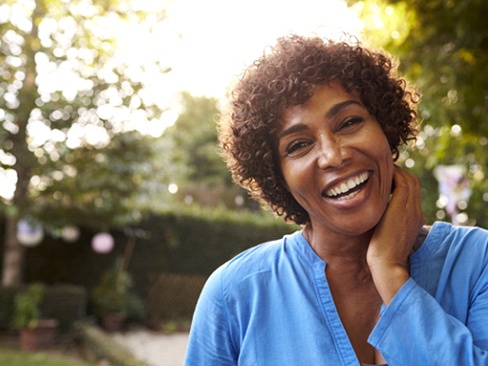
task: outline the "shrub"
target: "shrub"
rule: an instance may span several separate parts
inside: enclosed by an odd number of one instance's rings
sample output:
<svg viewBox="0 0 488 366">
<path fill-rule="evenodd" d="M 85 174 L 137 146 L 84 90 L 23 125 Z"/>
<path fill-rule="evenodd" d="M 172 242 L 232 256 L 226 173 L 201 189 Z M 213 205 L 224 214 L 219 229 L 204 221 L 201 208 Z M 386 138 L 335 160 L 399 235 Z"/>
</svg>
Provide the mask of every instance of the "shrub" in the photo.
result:
<svg viewBox="0 0 488 366">
<path fill-rule="evenodd" d="M 28 328 L 35 328 L 37 325 L 41 316 L 41 312 L 40 305 L 44 297 L 45 289 L 43 285 L 39 283 L 33 283 L 24 290 L 16 294 L 14 301 L 14 311 L 12 323 L 12 326 L 17 329 Z"/>
<path fill-rule="evenodd" d="M 59 284 L 60 285 L 45 285 L 45 295 L 42 302 L 39 305 L 40 313 L 47 318 L 54 318 L 58 320 L 59 328 L 60 331 L 69 331 L 73 323 L 78 320 L 85 318 L 87 313 L 87 298 L 86 291 L 83 287 L 79 286 Z M 21 292 L 21 289 L 13 287 L 0 287 L 0 329 L 6 329 L 11 328 L 14 314 L 15 298 L 17 294 Z"/>
</svg>

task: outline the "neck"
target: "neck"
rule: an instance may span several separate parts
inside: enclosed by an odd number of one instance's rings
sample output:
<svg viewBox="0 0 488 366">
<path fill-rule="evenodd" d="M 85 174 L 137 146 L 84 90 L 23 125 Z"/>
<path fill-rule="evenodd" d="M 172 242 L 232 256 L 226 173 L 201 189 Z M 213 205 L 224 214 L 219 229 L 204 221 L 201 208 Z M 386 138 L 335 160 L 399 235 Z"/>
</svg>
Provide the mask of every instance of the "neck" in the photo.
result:
<svg viewBox="0 0 488 366">
<path fill-rule="evenodd" d="M 372 231 L 359 235 L 339 235 L 335 233 L 327 232 L 322 232 L 320 229 L 314 228 L 310 222 L 303 228 L 303 235 L 316 253 L 320 257 L 327 263 L 328 267 L 340 268 L 344 268 L 350 273 L 356 269 L 361 272 L 367 267 L 366 256 L 370 240 L 372 235 Z"/>
</svg>

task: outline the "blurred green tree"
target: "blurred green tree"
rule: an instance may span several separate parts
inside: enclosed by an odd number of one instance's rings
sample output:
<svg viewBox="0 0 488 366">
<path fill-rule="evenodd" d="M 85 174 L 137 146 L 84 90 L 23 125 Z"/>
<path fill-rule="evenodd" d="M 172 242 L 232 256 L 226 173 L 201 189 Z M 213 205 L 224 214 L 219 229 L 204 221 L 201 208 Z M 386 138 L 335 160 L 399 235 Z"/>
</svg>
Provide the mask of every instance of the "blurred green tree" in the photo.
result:
<svg viewBox="0 0 488 366">
<path fill-rule="evenodd" d="M 465 166 L 473 191 L 469 204 L 462 202 L 460 209 L 467 213 L 464 223 L 488 226 L 488 219 L 485 207 L 488 200 L 488 180 L 484 178 L 488 173 L 488 85 L 488 24 L 485 19 L 488 12 L 488 2 L 481 0 L 366 0 L 362 1 L 348 1 L 351 6 L 357 9 L 365 25 L 364 34 L 366 41 L 386 49 L 401 61 L 399 70 L 416 84 L 422 95 L 420 117 L 422 122 L 419 141 L 415 150 L 403 153 L 401 161 L 422 178 L 422 183 L 425 188 L 423 205 L 429 221 L 445 218 L 444 204 L 438 201 L 437 183 L 431 171 L 438 165 L 460 164 Z"/>
<path fill-rule="evenodd" d="M 172 180 L 179 185 L 183 185 L 192 182 L 209 185 L 231 184 L 230 175 L 226 168 L 225 164 L 219 155 L 217 148 L 217 121 L 219 113 L 217 98 L 198 96 L 193 96 L 187 92 L 182 92 L 181 97 L 182 111 L 174 124 L 166 129 L 163 138 L 171 141 L 174 147 L 169 153 L 173 164 L 180 168 Z"/>
<path fill-rule="evenodd" d="M 178 187 L 177 200 L 183 201 L 189 204 L 199 204 L 205 206 L 213 206 L 220 205 L 234 209 L 243 208 L 256 209 L 260 207 L 249 199 L 244 190 L 233 184 L 231 176 L 218 151 L 218 142 L 217 121 L 219 117 L 218 99 L 202 96 L 194 96 L 184 91 L 181 95 L 181 103 L 182 111 L 174 124 L 166 129 L 162 139 L 167 145 L 173 147 L 167 149 L 173 173 L 172 180 Z"/>
<path fill-rule="evenodd" d="M 54 231 L 65 225 L 82 225 L 100 229 L 122 226 L 140 218 L 142 205 L 152 200 L 147 196 L 157 190 L 164 178 L 161 155 L 157 153 L 154 138 L 140 132 L 144 127 L 161 123 L 164 107 L 147 93 L 148 83 L 168 71 L 156 54 L 149 61 L 136 53 L 137 49 L 123 52 L 118 42 L 121 36 L 135 31 L 131 26 L 144 27 L 148 33 L 165 16 L 163 11 L 149 13 L 143 9 L 134 9 L 136 2 L 125 0 L 25 0 L 21 1 L 5 0 L 0 5 L 0 175 L 3 196 L 0 205 L 6 219 L 2 274 L 2 285 L 16 285 L 22 282 L 23 249 L 16 236 L 18 219 L 30 216 Z M 136 38 L 133 42 L 133 48 L 142 40 Z M 156 155 L 159 159 L 157 164 L 152 164 Z"/>
</svg>

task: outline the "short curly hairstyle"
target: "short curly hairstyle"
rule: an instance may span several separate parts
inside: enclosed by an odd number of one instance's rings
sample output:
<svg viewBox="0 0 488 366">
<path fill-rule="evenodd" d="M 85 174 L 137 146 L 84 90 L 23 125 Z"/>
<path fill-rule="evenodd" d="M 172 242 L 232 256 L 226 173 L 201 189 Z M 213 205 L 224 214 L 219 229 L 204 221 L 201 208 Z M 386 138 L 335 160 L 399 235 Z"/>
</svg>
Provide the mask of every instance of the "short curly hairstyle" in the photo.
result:
<svg viewBox="0 0 488 366">
<path fill-rule="evenodd" d="M 244 72 L 231 92 L 227 109 L 223 111 L 219 124 L 219 137 L 221 152 L 235 182 L 247 189 L 253 198 L 267 205 L 277 214 L 300 225 L 309 222 L 310 217 L 285 187 L 278 156 L 276 132 L 283 112 L 286 108 L 304 103 L 311 97 L 317 85 L 336 81 L 347 91 L 357 93 L 370 114 L 379 122 L 388 140 L 394 161 L 398 158 L 400 145 L 416 137 L 417 121 L 416 105 L 419 101 L 419 94 L 407 85 L 405 79 L 397 75 L 396 68 L 390 57 L 378 52 L 369 51 L 357 42 L 324 40 L 319 37 L 307 37 L 296 35 L 279 38 L 276 46 L 269 49 Z"/>
</svg>

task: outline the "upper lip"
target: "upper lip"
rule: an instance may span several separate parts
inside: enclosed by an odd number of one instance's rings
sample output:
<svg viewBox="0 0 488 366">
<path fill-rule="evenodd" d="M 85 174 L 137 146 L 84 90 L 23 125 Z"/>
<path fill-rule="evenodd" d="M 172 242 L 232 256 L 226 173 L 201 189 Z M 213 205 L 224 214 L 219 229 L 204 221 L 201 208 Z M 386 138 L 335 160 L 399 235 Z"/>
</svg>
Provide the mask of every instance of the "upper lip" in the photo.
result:
<svg viewBox="0 0 488 366">
<path fill-rule="evenodd" d="M 355 187 L 368 179 L 370 175 L 370 171 L 361 171 L 356 173 L 355 173 L 348 176 L 339 178 L 330 183 L 323 191 L 323 195 L 327 197 L 333 197 Z"/>
</svg>

